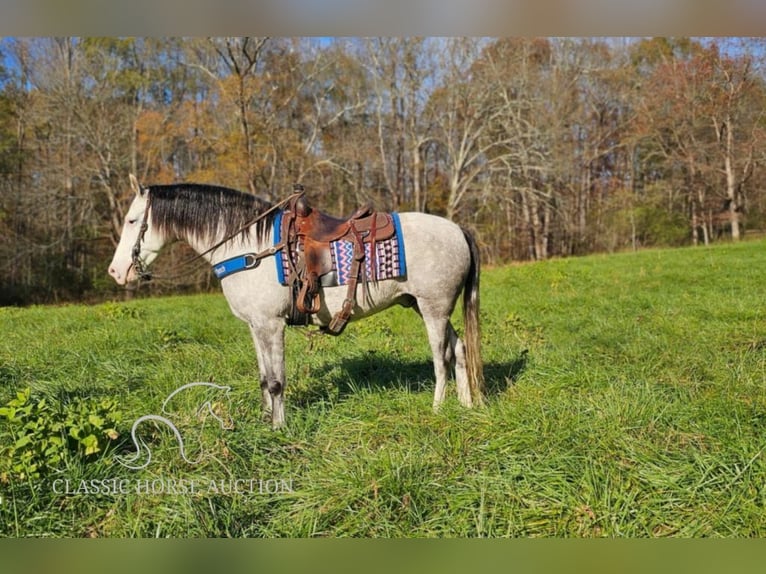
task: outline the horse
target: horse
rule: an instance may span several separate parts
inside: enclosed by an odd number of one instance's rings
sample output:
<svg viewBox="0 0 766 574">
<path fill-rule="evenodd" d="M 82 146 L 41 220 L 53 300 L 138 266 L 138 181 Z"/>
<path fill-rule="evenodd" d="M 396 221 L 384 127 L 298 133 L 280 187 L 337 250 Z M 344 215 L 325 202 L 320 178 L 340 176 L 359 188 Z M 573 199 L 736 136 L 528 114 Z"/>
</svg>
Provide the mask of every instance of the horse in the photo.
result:
<svg viewBox="0 0 766 574">
<path fill-rule="evenodd" d="M 120 239 L 107 272 L 120 286 L 148 276 L 148 268 L 165 245 L 173 241 L 184 241 L 215 269 L 221 263 L 246 254 L 251 259 L 244 270 L 221 279 L 221 288 L 233 315 L 248 324 L 256 352 L 264 416 L 275 430 L 285 424 L 284 395 L 286 380 L 284 335 L 291 316 L 294 300 L 291 288 L 279 282 L 277 265 L 266 262 L 277 257 L 284 246 L 275 246 L 275 222 L 286 202 L 273 204 L 253 195 L 225 187 L 192 183 L 143 186 L 131 173 L 129 182 L 135 195 L 125 217 Z M 398 213 L 406 262 L 406 276 L 366 283 L 363 296 L 354 299 L 350 322 L 357 321 L 396 305 L 412 308 L 423 320 L 432 354 L 435 378 L 433 409 L 437 412 L 445 397 L 448 376 L 453 368 L 458 400 L 465 407 L 483 404 L 484 383 L 480 343 L 479 310 L 480 259 L 478 247 L 471 233 L 446 218 L 419 212 Z M 308 323 L 322 328 L 330 324 L 333 315 L 348 302 L 348 291 L 342 286 L 322 286 L 318 298 L 318 309 L 308 319 Z M 464 338 L 460 338 L 451 322 L 451 317 L 461 293 L 463 298 Z"/>
</svg>

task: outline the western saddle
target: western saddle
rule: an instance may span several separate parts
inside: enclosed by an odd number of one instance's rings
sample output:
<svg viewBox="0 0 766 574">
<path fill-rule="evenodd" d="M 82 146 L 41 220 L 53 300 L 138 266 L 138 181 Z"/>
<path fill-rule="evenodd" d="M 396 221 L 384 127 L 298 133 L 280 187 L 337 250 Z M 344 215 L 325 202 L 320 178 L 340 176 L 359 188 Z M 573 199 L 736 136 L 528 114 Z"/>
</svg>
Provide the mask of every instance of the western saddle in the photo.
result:
<svg viewBox="0 0 766 574">
<path fill-rule="evenodd" d="M 376 266 L 376 242 L 388 239 L 394 235 L 395 229 L 392 216 L 388 213 L 376 212 L 368 205 L 358 209 L 347 219 L 336 218 L 310 207 L 302 185 L 294 185 L 296 194 L 283 214 L 281 235 L 285 242 L 289 271 L 288 281 L 292 288 L 292 302 L 293 310 L 291 320 L 293 324 L 308 324 L 308 317 L 320 310 L 320 287 L 335 285 L 331 243 L 337 241 L 350 242 L 353 246 L 353 257 L 347 285 L 347 295 L 340 310 L 336 312 L 328 326 L 322 329 L 330 334 L 339 335 L 345 327 L 356 303 L 356 288 L 360 278 L 366 288 L 368 279 L 364 263 L 366 258 L 365 244 L 371 244 L 370 254 L 373 272 Z"/>
</svg>

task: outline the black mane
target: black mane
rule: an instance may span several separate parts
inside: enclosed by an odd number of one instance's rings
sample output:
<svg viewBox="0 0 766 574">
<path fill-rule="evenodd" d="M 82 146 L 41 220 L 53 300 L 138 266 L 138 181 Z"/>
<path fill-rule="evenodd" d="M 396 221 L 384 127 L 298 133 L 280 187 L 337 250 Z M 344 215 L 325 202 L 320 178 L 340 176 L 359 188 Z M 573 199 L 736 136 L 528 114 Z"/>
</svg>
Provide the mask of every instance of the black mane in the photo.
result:
<svg viewBox="0 0 766 574">
<path fill-rule="evenodd" d="M 270 208 L 269 203 L 254 196 L 233 189 L 212 185 L 184 183 L 168 185 L 153 185 L 148 188 L 151 205 L 151 214 L 152 222 L 159 232 L 167 237 L 178 238 L 196 237 L 202 240 L 211 240 L 250 232 L 242 229 L 247 223 Z M 264 239 L 271 227 L 274 215 L 270 214 L 258 222 L 255 228 L 258 238 Z"/>
</svg>

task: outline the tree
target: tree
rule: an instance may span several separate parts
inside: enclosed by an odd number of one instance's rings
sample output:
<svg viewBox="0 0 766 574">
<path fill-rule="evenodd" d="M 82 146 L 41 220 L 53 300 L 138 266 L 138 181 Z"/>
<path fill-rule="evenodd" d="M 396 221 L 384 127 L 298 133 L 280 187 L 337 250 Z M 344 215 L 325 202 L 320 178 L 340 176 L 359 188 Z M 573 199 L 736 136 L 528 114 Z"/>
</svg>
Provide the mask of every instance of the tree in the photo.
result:
<svg viewBox="0 0 766 574">
<path fill-rule="evenodd" d="M 646 143 L 640 145 L 646 162 L 651 162 L 653 157 L 660 157 L 663 161 L 655 168 L 654 177 L 671 184 L 666 188 L 671 197 L 677 187 L 681 189 L 689 207 L 692 236 L 695 243 L 710 241 L 714 224 L 724 219 L 729 223 L 732 239 L 740 239 L 740 222 L 745 203 L 746 186 L 753 174 L 755 152 L 763 136 L 762 121 L 763 82 L 755 75 L 752 55 L 723 56 L 716 44 L 705 46 L 683 42 L 684 50 L 675 50 L 654 61 L 643 90 L 640 129 Z"/>
<path fill-rule="evenodd" d="M 425 210 L 426 200 L 424 189 L 424 153 L 426 145 L 431 142 L 429 121 L 433 118 L 425 114 L 425 105 L 436 80 L 433 56 L 435 43 L 416 37 L 400 38 L 375 38 L 367 41 L 364 55 L 371 78 L 374 101 L 374 115 L 376 124 L 377 144 L 382 178 L 395 210 L 406 201 L 416 210 Z"/>
<path fill-rule="evenodd" d="M 711 120 L 715 133 L 719 160 L 723 165 L 722 169 L 725 180 L 725 201 L 732 239 L 739 240 L 741 236 L 741 216 L 746 204 L 746 187 L 754 172 L 756 148 L 764 142 L 763 119 L 764 81 L 756 72 L 753 55 L 747 53 L 735 56 L 722 55 L 714 45 L 709 52 L 713 74 Z"/>
<path fill-rule="evenodd" d="M 194 60 L 192 64 L 205 73 L 214 83 L 223 106 L 232 110 L 239 126 L 239 133 L 230 148 L 221 150 L 228 153 L 238 149 L 242 161 L 232 163 L 234 167 L 243 174 L 247 188 L 253 193 L 257 193 L 257 185 L 259 178 L 259 167 L 256 155 L 258 135 L 257 131 L 259 103 L 264 101 L 264 83 L 259 76 L 265 52 L 271 39 L 264 37 L 226 37 L 224 38 L 209 38 L 191 43 L 191 47 Z"/>
<path fill-rule="evenodd" d="M 494 93 L 496 86 L 492 82 L 497 76 L 487 75 L 477 76 L 474 64 L 481 50 L 481 42 L 474 38 L 446 39 L 440 64 L 443 74 L 440 84 L 431 97 L 427 112 L 433 120 L 433 137 L 438 149 L 438 166 L 443 169 L 447 185 L 444 212 L 449 219 L 454 219 L 471 191 L 477 191 L 480 177 L 488 174 L 491 164 L 500 162 L 504 157 L 504 152 L 512 142 L 509 133 L 492 129 L 498 121 L 508 117 L 507 110 L 503 105 L 498 106 Z"/>
</svg>

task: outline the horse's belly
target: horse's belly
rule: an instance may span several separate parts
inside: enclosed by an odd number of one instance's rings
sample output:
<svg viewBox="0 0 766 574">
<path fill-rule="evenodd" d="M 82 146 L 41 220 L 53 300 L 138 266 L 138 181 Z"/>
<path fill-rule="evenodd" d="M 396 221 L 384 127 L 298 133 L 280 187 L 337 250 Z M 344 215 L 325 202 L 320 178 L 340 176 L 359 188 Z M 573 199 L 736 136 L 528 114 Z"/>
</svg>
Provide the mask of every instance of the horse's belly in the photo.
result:
<svg viewBox="0 0 766 574">
<path fill-rule="evenodd" d="M 350 321 L 366 317 L 398 304 L 406 305 L 411 302 L 407 294 L 405 278 L 396 278 L 367 284 L 366 286 L 359 282 L 356 289 L 356 302 Z M 326 287 L 320 290 L 320 310 L 312 318 L 313 324 L 323 326 L 328 325 L 334 314 L 340 310 L 348 294 L 347 286 L 339 286 L 335 287 Z"/>
</svg>

